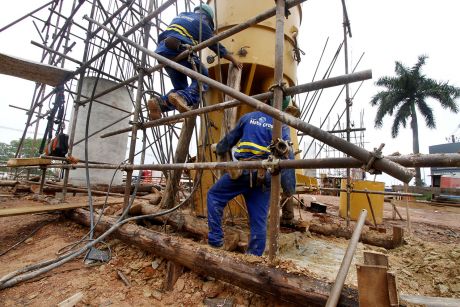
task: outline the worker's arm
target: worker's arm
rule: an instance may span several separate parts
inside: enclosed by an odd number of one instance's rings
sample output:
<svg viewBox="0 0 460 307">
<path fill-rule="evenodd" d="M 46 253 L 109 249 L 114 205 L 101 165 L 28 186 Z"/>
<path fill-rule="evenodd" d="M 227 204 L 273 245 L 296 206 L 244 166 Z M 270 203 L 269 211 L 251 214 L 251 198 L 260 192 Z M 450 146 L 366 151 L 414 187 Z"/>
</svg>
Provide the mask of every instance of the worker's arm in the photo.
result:
<svg viewBox="0 0 460 307">
<path fill-rule="evenodd" d="M 283 193 L 287 196 L 291 196 L 291 195 L 295 194 L 296 183 L 295 170 L 296 169 L 282 169 L 280 173 L 281 177 L 281 185 L 283 189 Z M 283 125 L 282 130 L 282 136 L 283 140 L 290 141 L 290 134 L 289 127 L 285 125 Z M 292 147 L 291 146 L 289 150 L 288 159 L 294 160 L 294 155 Z"/>
<path fill-rule="evenodd" d="M 234 64 L 234 66 L 238 68 L 238 69 L 242 69 L 243 65 L 242 63 L 235 58 L 232 54 L 228 53 L 224 55 L 223 58 L 228 60 Z"/>
<path fill-rule="evenodd" d="M 243 116 L 238 122 L 234 129 L 233 129 L 227 134 L 225 136 L 217 145 L 216 148 L 216 153 L 219 155 L 223 155 L 231 150 L 232 147 L 236 145 L 239 140 L 241 139 L 243 132 L 243 128 L 245 116 Z"/>
</svg>

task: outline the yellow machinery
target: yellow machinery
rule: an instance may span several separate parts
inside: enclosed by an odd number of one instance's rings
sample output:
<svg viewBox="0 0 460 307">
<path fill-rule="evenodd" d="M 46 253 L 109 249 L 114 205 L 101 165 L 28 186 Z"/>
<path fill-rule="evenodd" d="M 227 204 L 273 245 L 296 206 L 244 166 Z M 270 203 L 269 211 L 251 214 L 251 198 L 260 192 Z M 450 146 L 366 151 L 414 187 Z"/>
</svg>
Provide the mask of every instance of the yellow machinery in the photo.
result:
<svg viewBox="0 0 460 307">
<path fill-rule="evenodd" d="M 275 56 L 275 17 L 272 17 L 220 42 L 244 65 L 241 75 L 241 81 L 239 89 L 243 94 L 252 95 L 267 92 L 273 83 Z M 216 31 L 221 32 L 238 24 L 242 23 L 274 6 L 274 0 L 259 0 L 255 1 L 239 0 L 212 0 L 207 3 L 215 10 L 218 30 Z M 287 86 L 293 86 L 296 82 L 296 76 L 297 63 L 294 58 L 294 50 L 296 46 L 296 40 L 301 20 L 301 9 L 300 5 L 290 9 L 291 15 L 285 20 L 284 65 L 284 78 Z M 223 135 L 221 131 L 224 127 L 224 110 L 206 114 L 201 117 L 200 143 L 198 150 L 198 157 L 200 161 L 216 161 L 217 157 L 210 150 L 210 145 L 219 141 Z M 201 190 L 196 193 L 195 202 L 195 210 L 198 215 L 206 215 L 206 194 L 209 189 L 219 177 L 218 171 L 204 171 L 201 180 Z M 229 62 L 225 60 L 220 60 L 216 57 L 214 62 L 208 65 L 210 77 L 227 85 Z M 211 88 L 205 95 L 207 105 L 225 101 L 223 93 Z M 229 207 L 231 216 L 241 216 L 244 200 L 236 198 Z M 236 118 L 252 110 L 250 106 L 242 105 L 237 108 Z M 291 129 L 291 137 L 297 150 L 298 146 L 296 132 Z M 208 49 L 201 54 L 203 59 L 215 55 Z"/>
<path fill-rule="evenodd" d="M 350 193 L 350 219 L 357 220 L 362 209 L 366 209 L 368 213 L 366 220 L 371 223 L 373 223 L 373 218 L 371 213 L 371 209 L 369 205 L 369 201 L 365 193 Z M 369 198 L 371 202 L 375 218 L 377 224 L 381 224 L 383 220 L 384 196 L 383 194 L 369 194 Z M 351 183 L 352 189 L 357 190 L 379 191 L 384 192 L 384 182 L 377 182 L 361 180 L 353 180 Z M 347 206 L 347 192 L 340 192 L 340 201 L 339 214 L 342 218 L 346 218 Z M 341 189 L 346 189 L 347 181 L 346 179 L 342 179 L 341 184 Z"/>
</svg>

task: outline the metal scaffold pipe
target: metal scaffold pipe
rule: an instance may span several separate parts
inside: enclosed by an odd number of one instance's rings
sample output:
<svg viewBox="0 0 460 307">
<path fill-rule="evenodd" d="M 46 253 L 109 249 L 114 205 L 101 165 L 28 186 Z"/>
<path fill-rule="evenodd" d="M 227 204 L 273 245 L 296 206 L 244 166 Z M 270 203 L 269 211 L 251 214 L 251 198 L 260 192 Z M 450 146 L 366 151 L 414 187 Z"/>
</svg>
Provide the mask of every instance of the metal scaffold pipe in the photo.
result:
<svg viewBox="0 0 460 307">
<path fill-rule="evenodd" d="M 250 19 L 216 35 L 211 38 L 200 43 L 192 48 L 192 51 L 197 52 L 218 42 L 254 25 L 274 16 L 276 12 L 276 8 L 272 8 Z M 132 27 L 129 31 L 125 33 L 125 36 L 132 34 L 136 29 L 155 17 L 176 0 L 170 0 L 162 5 L 154 12 L 145 17 L 141 22 Z M 102 96 L 121 87 L 131 83 L 137 80 L 138 75 L 136 75 L 115 86 L 97 94 L 94 98 L 97 98 Z M 291 0 L 286 2 L 286 7 L 290 8 L 306 1 L 307 0 Z M 149 74 L 159 70 L 165 66 L 164 64 L 159 64 L 145 70 L 146 73 Z M 178 61 L 187 57 L 188 55 L 188 50 L 178 55 L 173 61 Z M 104 50 L 82 66 L 87 66 L 102 55 Z M 115 46 L 115 44 L 120 42 L 119 39 L 105 49 L 105 51 Z M 82 101 L 80 102 L 84 104 L 90 100 Z"/>
<path fill-rule="evenodd" d="M 327 307 L 333 307 L 337 306 L 344 283 L 356 249 L 365 221 L 367 214 L 367 210 L 362 210 L 359 217 L 354 231 L 351 238 L 343 259 L 332 289 L 329 297 L 326 304 Z"/>
<path fill-rule="evenodd" d="M 342 85 L 346 83 L 350 83 L 367 80 L 372 78 L 372 70 L 365 70 L 359 72 L 343 75 L 322 80 L 295 86 L 285 89 L 286 95 L 290 96 L 306 92 Z M 237 100 L 232 100 L 220 103 L 219 103 L 170 116 L 140 124 L 140 128 L 148 128 L 168 124 L 175 122 L 179 119 L 187 118 L 198 115 L 214 111 L 228 109 L 242 104 L 244 103 Z M 131 127 L 127 127 L 122 129 L 103 134 L 100 138 L 104 138 L 131 131 Z M 251 96 L 252 97 L 258 100 L 265 100 L 273 97 L 272 91 Z"/>
<path fill-rule="evenodd" d="M 88 168 L 99 169 L 142 170 L 156 170 L 160 171 L 173 170 L 195 170 L 218 169 L 253 169 L 272 168 L 277 167 L 281 169 L 285 168 L 308 169 L 335 168 L 359 168 L 363 165 L 361 161 L 351 158 L 336 158 L 314 159 L 290 160 L 280 160 L 276 162 L 262 161 L 217 162 L 178 163 L 168 164 L 145 164 L 141 165 L 135 164 L 131 165 L 105 164 L 89 164 Z M 431 154 L 429 155 L 419 155 L 414 159 L 413 155 L 394 157 L 389 156 L 388 159 L 406 167 L 460 167 L 460 154 Z M 84 168 L 84 165 L 58 164 L 50 164 L 47 168 Z M 8 167 L 8 164 L 1 164 L 0 167 Z M 24 168 L 37 168 L 35 167 L 21 167 Z"/>
<path fill-rule="evenodd" d="M 328 133 L 297 118 L 267 105 L 262 102 L 233 89 L 221 83 L 185 67 L 137 44 L 90 18 L 85 15 L 85 19 L 94 23 L 108 32 L 140 50 L 140 51 L 145 52 L 159 61 L 178 71 L 183 73 L 192 78 L 205 83 L 247 104 L 288 125 L 341 151 L 366 163 L 374 156 L 366 150 Z M 374 161 L 374 168 L 381 170 L 394 177 L 404 182 L 408 182 L 414 177 L 413 172 L 385 158 L 381 158 Z"/>
<path fill-rule="evenodd" d="M 274 91 L 273 103 L 274 109 L 282 110 L 283 90 L 281 85 L 283 82 L 283 63 L 284 59 L 283 55 L 284 47 L 284 15 L 285 11 L 284 0 L 276 0 L 276 35 L 275 56 L 274 79 L 275 84 Z M 273 174 L 271 180 L 270 201 L 269 228 L 270 232 L 269 237 L 269 259 L 270 263 L 273 263 L 276 257 L 278 246 L 280 206 L 280 198 L 281 176 L 278 174 Z M 273 120 L 272 141 L 275 142 L 282 137 L 281 128 L 282 130 L 282 123 L 277 120 Z"/>
</svg>

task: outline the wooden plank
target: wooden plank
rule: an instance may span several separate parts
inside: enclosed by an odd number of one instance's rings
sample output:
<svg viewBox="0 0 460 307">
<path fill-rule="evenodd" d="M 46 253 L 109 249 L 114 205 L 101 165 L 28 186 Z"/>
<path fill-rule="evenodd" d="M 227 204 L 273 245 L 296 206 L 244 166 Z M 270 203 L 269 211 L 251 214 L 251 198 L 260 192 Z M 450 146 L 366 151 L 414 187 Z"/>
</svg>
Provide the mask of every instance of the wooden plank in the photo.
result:
<svg viewBox="0 0 460 307">
<path fill-rule="evenodd" d="M 33 166 L 50 165 L 52 162 L 52 160 L 38 157 L 34 158 L 12 158 L 8 160 L 7 165 L 9 167 L 29 166 Z"/>
<path fill-rule="evenodd" d="M 72 307 L 74 306 L 83 299 L 84 296 L 82 292 L 79 292 L 61 302 L 56 306 L 61 307 Z"/>
<path fill-rule="evenodd" d="M 1 53 L 0 54 L 0 73 L 33 81 L 47 84 L 51 86 L 56 86 L 65 81 L 72 75 L 72 71 L 64 69 L 54 66 L 41 63 L 19 58 Z"/>
<path fill-rule="evenodd" d="M 399 246 L 403 245 L 404 239 L 404 229 L 401 227 L 397 226 L 393 226 L 393 233 L 392 237 L 393 241 L 393 244 L 395 248 Z"/>
<path fill-rule="evenodd" d="M 460 306 L 460 299 L 452 298 L 437 297 L 433 297 L 413 295 L 409 295 L 401 294 L 400 297 L 401 301 L 404 301 L 408 303 L 417 304 L 423 305 L 427 307 L 456 307 Z"/>
<path fill-rule="evenodd" d="M 70 210 L 80 208 L 84 208 L 88 207 L 88 203 L 82 204 L 69 204 L 47 205 L 39 205 L 22 207 L 6 208 L 0 209 L 0 217 L 12 216 L 30 214 L 48 212 L 57 211 Z M 102 203 L 94 203 L 93 206 L 98 207 L 102 206 L 104 204 Z"/>
<path fill-rule="evenodd" d="M 389 295 L 388 291 L 387 270 L 386 266 L 362 265 L 357 265 L 358 292 L 359 296 L 359 307 L 386 307 L 390 306 Z"/>
<path fill-rule="evenodd" d="M 374 252 L 370 251 L 364 251 L 364 264 L 367 265 L 374 265 L 383 266 L 388 268 L 389 265 L 387 256 L 381 253 Z"/>
<path fill-rule="evenodd" d="M 167 272 L 165 281 L 164 288 L 167 291 L 172 291 L 177 280 L 182 274 L 183 270 L 183 266 L 174 262 L 175 261 L 168 261 L 167 264 Z"/>
<path fill-rule="evenodd" d="M 397 289 L 396 278 L 395 274 L 391 273 L 388 272 L 387 275 L 388 288 L 389 296 L 390 306 L 399 306 L 399 300 L 398 293 Z"/>
</svg>

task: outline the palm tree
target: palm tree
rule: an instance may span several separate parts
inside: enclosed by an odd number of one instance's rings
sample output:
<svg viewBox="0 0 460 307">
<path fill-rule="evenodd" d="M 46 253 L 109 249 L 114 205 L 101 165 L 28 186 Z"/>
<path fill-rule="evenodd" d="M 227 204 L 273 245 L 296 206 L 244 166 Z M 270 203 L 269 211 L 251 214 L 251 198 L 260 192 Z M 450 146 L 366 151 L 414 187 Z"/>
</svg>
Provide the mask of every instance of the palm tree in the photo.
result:
<svg viewBox="0 0 460 307">
<path fill-rule="evenodd" d="M 374 122 L 376 128 L 381 128 L 383 124 L 383 119 L 386 115 L 395 116 L 391 130 L 391 134 L 394 139 L 398 136 L 400 125 L 406 128 L 406 124 L 409 119 L 413 137 L 413 153 L 418 154 L 419 150 L 418 125 L 416 107 L 425 120 L 427 127 L 434 129 L 436 126 L 435 119 L 432 108 L 427 103 L 427 98 L 432 98 L 440 103 L 444 109 L 449 109 L 456 114 L 459 110 L 455 100 L 460 96 L 460 88 L 449 85 L 448 82 L 441 82 L 428 78 L 421 73 L 421 68 L 425 63 L 427 56 L 419 56 L 418 61 L 412 68 L 408 68 L 399 62 L 395 61 L 395 77 L 385 76 L 380 78 L 376 83 L 377 86 L 381 86 L 386 88 L 375 95 L 370 102 L 372 106 L 378 106 L 377 112 Z M 422 186 L 420 168 L 416 168 L 416 178 L 415 182 L 416 186 Z"/>
</svg>

